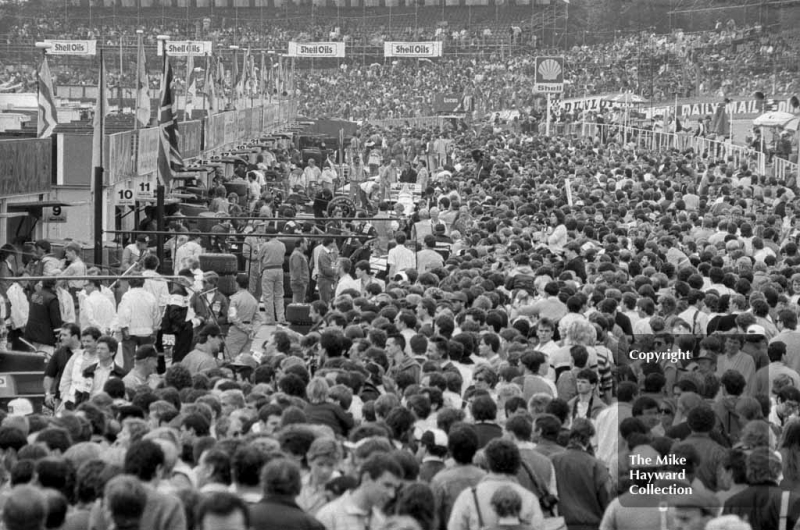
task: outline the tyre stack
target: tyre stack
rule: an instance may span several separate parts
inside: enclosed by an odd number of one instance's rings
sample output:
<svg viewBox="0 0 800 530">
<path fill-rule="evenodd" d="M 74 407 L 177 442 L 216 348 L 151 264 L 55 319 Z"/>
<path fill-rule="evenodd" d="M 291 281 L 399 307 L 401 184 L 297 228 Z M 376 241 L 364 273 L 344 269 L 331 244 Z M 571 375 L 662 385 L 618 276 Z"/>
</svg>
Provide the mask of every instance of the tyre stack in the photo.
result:
<svg viewBox="0 0 800 530">
<path fill-rule="evenodd" d="M 219 277 L 218 290 L 228 298 L 237 291 L 236 276 L 239 271 L 237 255 L 231 254 L 200 254 L 200 268 L 205 272 L 212 271 L 217 273 Z"/>
</svg>

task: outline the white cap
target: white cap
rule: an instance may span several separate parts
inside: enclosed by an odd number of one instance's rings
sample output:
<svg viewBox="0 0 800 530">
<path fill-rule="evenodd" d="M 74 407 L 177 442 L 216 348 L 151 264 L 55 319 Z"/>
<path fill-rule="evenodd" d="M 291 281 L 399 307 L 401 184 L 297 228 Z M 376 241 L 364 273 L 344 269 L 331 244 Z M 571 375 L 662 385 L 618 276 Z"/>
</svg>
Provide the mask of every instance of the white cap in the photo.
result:
<svg viewBox="0 0 800 530">
<path fill-rule="evenodd" d="M 764 327 L 760 325 L 754 324 L 748 327 L 746 332 L 747 334 L 762 335 L 766 335 L 766 331 Z"/>
<path fill-rule="evenodd" d="M 30 400 L 23 398 L 18 398 L 13 400 L 8 403 L 8 408 L 9 416 L 26 416 L 30 415 L 34 413 L 34 409 L 32 404 Z"/>
</svg>

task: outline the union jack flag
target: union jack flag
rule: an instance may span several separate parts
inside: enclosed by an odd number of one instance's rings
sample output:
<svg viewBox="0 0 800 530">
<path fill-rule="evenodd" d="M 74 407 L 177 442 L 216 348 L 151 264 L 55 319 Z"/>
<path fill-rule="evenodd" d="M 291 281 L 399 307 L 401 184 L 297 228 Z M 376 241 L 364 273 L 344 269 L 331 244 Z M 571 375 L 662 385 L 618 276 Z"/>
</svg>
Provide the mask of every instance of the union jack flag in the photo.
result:
<svg viewBox="0 0 800 530">
<path fill-rule="evenodd" d="M 183 168 L 185 164 L 179 151 L 178 136 L 178 129 L 175 106 L 175 101 L 173 85 L 174 80 L 173 73 L 169 59 L 165 58 L 165 64 L 161 87 L 159 118 L 160 138 L 158 158 L 158 165 L 160 177 L 165 187 L 169 185 L 173 175 L 173 171 Z"/>
<path fill-rule="evenodd" d="M 45 57 L 37 76 L 38 86 L 38 135 L 39 138 L 46 138 L 51 136 L 58 124 L 57 119 L 57 114 L 52 79 L 47 60 Z"/>
</svg>

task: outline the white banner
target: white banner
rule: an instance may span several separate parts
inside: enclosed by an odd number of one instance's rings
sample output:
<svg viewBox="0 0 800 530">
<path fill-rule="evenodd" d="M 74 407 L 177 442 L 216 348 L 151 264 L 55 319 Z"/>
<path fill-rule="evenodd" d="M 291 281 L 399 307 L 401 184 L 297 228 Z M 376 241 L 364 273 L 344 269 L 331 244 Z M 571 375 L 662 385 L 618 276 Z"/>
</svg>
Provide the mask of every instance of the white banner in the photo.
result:
<svg viewBox="0 0 800 530">
<path fill-rule="evenodd" d="M 442 54 L 442 42 L 384 42 L 384 53 L 385 57 L 440 57 Z"/>
<path fill-rule="evenodd" d="M 92 56 L 96 55 L 96 40 L 88 40 L 84 41 L 72 40 L 45 40 L 45 42 L 51 44 L 51 47 L 46 50 L 46 53 L 50 55 L 77 55 Z"/>
<path fill-rule="evenodd" d="M 341 42 L 326 42 L 304 43 L 290 42 L 288 48 L 288 57 L 309 57 L 313 58 L 336 57 L 345 57 L 345 43 Z"/>
<path fill-rule="evenodd" d="M 166 47 L 168 55 L 174 57 L 197 56 L 211 55 L 213 51 L 213 43 L 210 41 L 166 41 Z M 157 55 L 162 57 L 162 46 L 159 40 L 159 45 L 157 49 Z"/>
</svg>

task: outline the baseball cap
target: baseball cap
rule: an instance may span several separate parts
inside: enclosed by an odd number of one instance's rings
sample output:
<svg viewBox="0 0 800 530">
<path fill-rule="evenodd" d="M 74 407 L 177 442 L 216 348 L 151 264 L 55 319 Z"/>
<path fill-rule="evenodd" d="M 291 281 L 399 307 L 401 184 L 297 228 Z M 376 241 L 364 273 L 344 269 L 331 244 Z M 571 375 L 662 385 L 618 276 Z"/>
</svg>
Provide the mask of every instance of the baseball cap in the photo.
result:
<svg viewBox="0 0 800 530">
<path fill-rule="evenodd" d="M 207 271 L 203 273 L 204 279 L 204 280 L 209 282 L 216 283 L 219 281 L 219 274 L 213 271 Z"/>
<path fill-rule="evenodd" d="M 748 327 L 746 332 L 749 336 L 751 334 L 758 335 L 766 335 L 766 331 L 764 327 L 760 325 L 754 324 Z"/>
<path fill-rule="evenodd" d="M 158 353 L 154 346 L 146 344 L 141 346 L 136 350 L 135 355 L 135 360 L 139 361 L 144 360 L 150 358 L 158 358 Z"/>
<path fill-rule="evenodd" d="M 431 429 L 424 432 L 421 437 L 420 441 L 423 445 L 430 446 L 436 446 L 438 447 L 447 448 L 448 442 L 448 436 L 443 430 L 439 429 Z"/>
<path fill-rule="evenodd" d="M 23 398 L 18 398 L 13 400 L 8 403 L 8 408 L 9 416 L 15 417 L 20 416 L 27 416 L 33 414 L 34 412 L 33 406 L 30 400 Z"/>
</svg>

